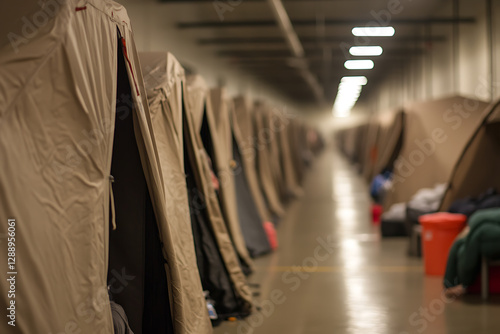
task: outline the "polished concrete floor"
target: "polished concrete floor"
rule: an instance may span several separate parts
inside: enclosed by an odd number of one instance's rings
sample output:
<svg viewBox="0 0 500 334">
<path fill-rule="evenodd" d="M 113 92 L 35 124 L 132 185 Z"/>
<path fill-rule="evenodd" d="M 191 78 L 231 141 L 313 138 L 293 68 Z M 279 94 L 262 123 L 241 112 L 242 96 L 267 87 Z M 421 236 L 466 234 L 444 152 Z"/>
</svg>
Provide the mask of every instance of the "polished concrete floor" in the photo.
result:
<svg viewBox="0 0 500 334">
<path fill-rule="evenodd" d="M 327 333 L 378 334 L 402 334 L 425 333 L 434 334 L 489 333 L 500 333 L 500 298 L 494 297 L 489 303 L 482 303 L 478 296 L 471 296 L 463 300 L 447 300 L 442 294 L 441 277 L 426 277 L 423 272 L 422 261 L 406 255 L 407 244 L 405 238 L 381 239 L 378 228 L 371 225 L 369 213 L 370 202 L 366 185 L 348 163 L 331 149 L 324 152 L 315 162 L 304 183 L 305 195 L 290 206 L 287 215 L 278 228 L 280 246 L 279 251 L 255 261 L 256 271 L 250 278 L 251 282 L 260 284 L 260 295 L 256 297 L 256 303 L 261 309 L 243 321 L 224 323 L 215 330 L 215 334 L 323 334 Z"/>
</svg>

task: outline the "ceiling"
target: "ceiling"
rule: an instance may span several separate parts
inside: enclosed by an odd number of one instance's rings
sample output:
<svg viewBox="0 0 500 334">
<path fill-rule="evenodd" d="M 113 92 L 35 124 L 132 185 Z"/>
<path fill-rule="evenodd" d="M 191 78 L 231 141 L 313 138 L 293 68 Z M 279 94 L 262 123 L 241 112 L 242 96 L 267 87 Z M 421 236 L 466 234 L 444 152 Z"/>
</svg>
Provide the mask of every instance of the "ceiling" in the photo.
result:
<svg viewBox="0 0 500 334">
<path fill-rule="evenodd" d="M 345 75 L 367 75 L 371 85 L 387 74 L 387 70 L 393 69 L 406 62 L 409 58 L 423 53 L 429 42 L 443 42 L 447 37 L 436 35 L 430 36 L 425 34 L 425 27 L 434 24 L 449 24 L 460 21 L 472 23 L 472 19 L 450 15 L 436 17 L 432 14 L 444 4 L 443 0 L 281 0 L 304 50 L 305 65 L 296 59 L 272 11 L 268 0 L 157 0 L 166 6 L 170 6 L 174 10 L 177 30 L 189 31 L 196 45 L 211 52 L 223 61 L 271 85 L 296 102 L 312 104 L 333 103 L 340 78 Z M 375 60 L 375 68 L 371 71 L 349 71 L 344 68 L 345 59 L 355 59 L 347 53 L 350 45 L 381 45 L 385 51 L 380 57 L 362 57 Z M 397 29 L 394 37 L 370 37 L 366 40 L 354 37 L 350 30 L 355 26 L 366 26 L 369 22 L 376 23 L 383 26 L 389 23 Z M 304 65 L 313 76 L 323 91 L 322 99 L 315 95 L 310 83 L 302 73 Z"/>
</svg>

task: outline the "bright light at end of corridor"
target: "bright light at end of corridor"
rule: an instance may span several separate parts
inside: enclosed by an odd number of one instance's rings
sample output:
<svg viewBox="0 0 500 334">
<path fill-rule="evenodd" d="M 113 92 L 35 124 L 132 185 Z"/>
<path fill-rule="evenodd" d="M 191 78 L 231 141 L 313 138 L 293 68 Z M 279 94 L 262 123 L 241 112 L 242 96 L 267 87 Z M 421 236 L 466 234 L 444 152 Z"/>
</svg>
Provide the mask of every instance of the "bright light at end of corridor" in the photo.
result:
<svg viewBox="0 0 500 334">
<path fill-rule="evenodd" d="M 355 36 L 359 36 L 368 37 L 366 36 L 375 37 L 389 37 L 394 35 L 395 34 L 395 30 L 393 27 L 389 26 L 387 27 L 356 27 L 352 29 L 352 34 Z"/>
<path fill-rule="evenodd" d="M 349 117 L 351 110 L 357 101 L 360 95 L 362 90 L 362 86 L 367 84 L 367 78 L 363 76 L 348 76 L 342 78 L 340 83 L 338 87 L 338 91 L 333 108 L 333 116 L 340 118 Z"/>
</svg>

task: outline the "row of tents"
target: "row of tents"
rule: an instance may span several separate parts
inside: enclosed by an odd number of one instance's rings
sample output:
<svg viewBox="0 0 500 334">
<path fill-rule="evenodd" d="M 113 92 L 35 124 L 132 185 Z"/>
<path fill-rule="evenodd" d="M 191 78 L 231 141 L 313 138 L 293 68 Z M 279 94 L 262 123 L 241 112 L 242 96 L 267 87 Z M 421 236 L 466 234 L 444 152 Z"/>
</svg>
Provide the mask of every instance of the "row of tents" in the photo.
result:
<svg viewBox="0 0 500 334">
<path fill-rule="evenodd" d="M 6 315 L 0 325 L 0 333 L 113 333 L 116 328 L 109 300 L 121 306 L 133 333 L 210 333 L 214 323 L 231 318 L 245 318 L 255 309 L 247 276 L 253 271 L 253 258 L 270 252 L 277 247 L 275 226 L 285 214 L 288 201 L 302 194 L 301 184 L 312 157 L 321 147 L 321 139 L 317 132 L 297 119 L 262 102 L 255 102 L 246 97 L 229 98 L 223 88 L 209 89 L 201 76 L 187 76 L 182 66 L 171 53 L 139 53 L 135 46 L 130 21 L 124 8 L 111 0 L 49 1 L 41 7 L 10 3 L 3 13 L 17 13 L 29 22 L 44 14 L 48 19 L 37 27 L 36 34 L 27 36 L 22 28 L 16 36 L 16 17 L 5 17 L 3 33 L 14 38 L 0 49 L 0 213 L 0 246 L 10 251 L 0 259 L 0 267 L 13 279 L 0 282 L 0 304 Z"/>
<path fill-rule="evenodd" d="M 492 187 L 500 190 L 498 172 L 500 165 L 500 138 L 499 134 L 500 110 L 498 103 L 489 104 L 476 99 L 460 96 L 455 96 L 436 100 L 411 104 L 400 109 L 374 115 L 366 122 L 351 128 L 343 129 L 336 133 L 337 144 L 339 148 L 369 183 L 377 175 L 389 170 L 393 172 L 391 186 L 387 192 L 382 204 L 385 210 L 397 203 L 407 203 L 421 188 L 431 188 L 438 184 L 445 184 L 445 192 L 438 209 L 445 212 L 454 201 L 469 196 L 476 196 Z"/>
</svg>

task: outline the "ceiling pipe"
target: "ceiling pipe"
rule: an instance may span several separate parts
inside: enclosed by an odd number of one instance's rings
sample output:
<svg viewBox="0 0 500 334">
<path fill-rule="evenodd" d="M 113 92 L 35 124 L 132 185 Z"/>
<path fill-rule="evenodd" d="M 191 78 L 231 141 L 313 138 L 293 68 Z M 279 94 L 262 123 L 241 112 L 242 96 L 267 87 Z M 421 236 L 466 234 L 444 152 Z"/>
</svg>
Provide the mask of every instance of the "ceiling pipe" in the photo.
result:
<svg viewBox="0 0 500 334">
<path fill-rule="evenodd" d="M 246 27 L 272 27 L 276 25 L 276 22 L 272 20 L 254 20 L 222 21 L 216 20 L 218 21 L 205 21 L 183 22 L 177 24 L 178 28 L 182 29 L 197 28 L 223 28 Z M 473 17 L 461 17 L 457 18 L 441 17 L 425 19 L 395 19 L 391 20 L 391 25 L 418 25 L 441 24 L 474 24 L 478 21 Z M 327 26 L 337 26 L 341 25 L 354 26 L 366 26 L 367 22 L 368 21 L 347 19 L 325 19 L 324 24 Z M 317 25 L 316 19 L 303 19 L 301 20 L 294 20 L 293 25 L 298 26 L 305 27 L 309 26 L 313 27 Z"/>
<path fill-rule="evenodd" d="M 283 42 L 282 37 L 256 37 L 244 38 L 225 37 L 221 38 L 202 38 L 197 40 L 197 43 L 201 45 L 228 45 L 251 44 L 279 44 Z M 393 37 L 372 37 L 371 40 L 376 45 L 384 44 L 385 42 L 397 40 L 399 44 L 403 42 L 406 43 L 437 42 L 444 42 L 448 40 L 446 36 L 434 36 L 430 37 L 430 40 L 420 36 L 397 36 Z M 338 46 L 338 43 L 342 42 L 351 41 L 350 45 L 355 46 L 356 44 L 350 31 L 348 36 L 337 37 L 327 36 L 321 38 L 308 36 L 304 36 L 300 38 L 302 45 L 325 45 Z"/>
<path fill-rule="evenodd" d="M 292 51 L 293 55 L 299 58 L 304 56 L 304 50 L 296 33 L 281 0 L 268 0 L 268 2 L 281 30 L 285 37 L 288 45 Z"/>
<path fill-rule="evenodd" d="M 319 83 L 317 79 L 310 70 L 306 59 L 304 49 L 294 29 L 290 19 L 285 9 L 281 0 L 268 0 L 268 3 L 285 38 L 287 44 L 293 55 L 296 59 L 297 66 L 296 68 L 300 74 L 310 87 L 316 99 L 320 104 L 324 104 L 324 92 L 322 87 Z"/>
</svg>

